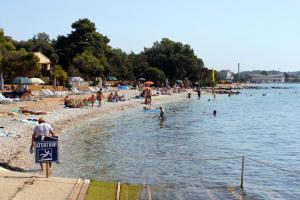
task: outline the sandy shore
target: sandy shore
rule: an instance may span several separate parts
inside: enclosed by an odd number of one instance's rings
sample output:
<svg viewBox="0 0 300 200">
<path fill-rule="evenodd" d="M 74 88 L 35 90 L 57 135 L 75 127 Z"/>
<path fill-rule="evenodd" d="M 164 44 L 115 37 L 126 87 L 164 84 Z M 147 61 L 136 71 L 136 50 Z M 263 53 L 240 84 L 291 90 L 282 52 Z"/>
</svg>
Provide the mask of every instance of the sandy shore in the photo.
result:
<svg viewBox="0 0 300 200">
<path fill-rule="evenodd" d="M 69 130 L 77 127 L 91 119 L 96 118 L 106 118 L 123 111 L 139 109 L 143 109 L 143 99 L 131 99 L 124 102 L 113 103 L 107 102 L 100 108 L 95 107 L 83 108 L 65 109 L 63 103 L 63 97 L 58 98 L 46 98 L 35 101 L 20 102 L 6 105 L 0 104 L 0 126 L 4 126 L 4 130 L 22 134 L 22 138 L 16 138 L 0 137 L 0 165 L 17 170 L 29 170 L 34 168 L 34 155 L 29 153 L 29 149 L 31 141 L 31 136 L 35 125 L 20 122 L 21 119 L 33 118 L 37 119 L 40 116 L 33 115 L 15 114 L 10 117 L 10 113 L 21 106 L 25 106 L 30 109 L 38 111 L 46 111 L 51 113 L 42 116 L 52 125 L 57 135 L 61 135 Z M 153 96 L 153 105 L 158 105 L 186 98 L 186 93 L 180 93 L 180 94 Z M 140 93 L 136 90 L 128 90 L 123 92 L 127 99 L 131 98 Z M 83 98 L 87 95 L 77 95 L 73 98 Z M 107 92 L 104 96 L 108 96 Z"/>
</svg>

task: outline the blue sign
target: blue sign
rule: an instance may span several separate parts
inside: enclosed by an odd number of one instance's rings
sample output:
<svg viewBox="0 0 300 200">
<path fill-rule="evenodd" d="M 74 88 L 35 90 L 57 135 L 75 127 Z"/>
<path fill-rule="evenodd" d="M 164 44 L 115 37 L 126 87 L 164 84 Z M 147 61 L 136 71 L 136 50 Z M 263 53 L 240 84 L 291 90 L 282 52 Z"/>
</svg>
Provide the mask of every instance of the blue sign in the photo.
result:
<svg viewBox="0 0 300 200">
<path fill-rule="evenodd" d="M 38 163 L 57 162 L 58 162 L 58 137 L 45 137 L 43 140 L 39 139 L 38 138 L 35 142 L 35 162 Z"/>
</svg>

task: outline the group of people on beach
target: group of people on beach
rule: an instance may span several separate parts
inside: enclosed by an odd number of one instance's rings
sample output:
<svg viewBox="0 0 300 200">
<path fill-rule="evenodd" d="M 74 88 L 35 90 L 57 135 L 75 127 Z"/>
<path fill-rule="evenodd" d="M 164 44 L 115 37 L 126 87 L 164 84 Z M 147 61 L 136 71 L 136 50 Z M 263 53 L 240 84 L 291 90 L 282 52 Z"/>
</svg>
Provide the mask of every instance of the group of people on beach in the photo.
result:
<svg viewBox="0 0 300 200">
<path fill-rule="evenodd" d="M 64 99 L 64 104 L 65 108 L 79 108 L 88 107 L 90 104 L 93 108 L 96 103 L 98 100 L 98 104 L 97 107 L 101 107 L 104 101 L 105 101 L 105 97 L 102 91 L 102 89 L 100 89 L 96 94 L 92 94 L 90 97 L 81 99 L 75 98 L 70 98 L 70 96 L 66 96 Z M 117 90 L 114 93 L 112 92 L 108 95 L 107 100 L 109 102 L 114 102 L 125 101 L 125 96 L 123 95 L 119 95 Z"/>
</svg>

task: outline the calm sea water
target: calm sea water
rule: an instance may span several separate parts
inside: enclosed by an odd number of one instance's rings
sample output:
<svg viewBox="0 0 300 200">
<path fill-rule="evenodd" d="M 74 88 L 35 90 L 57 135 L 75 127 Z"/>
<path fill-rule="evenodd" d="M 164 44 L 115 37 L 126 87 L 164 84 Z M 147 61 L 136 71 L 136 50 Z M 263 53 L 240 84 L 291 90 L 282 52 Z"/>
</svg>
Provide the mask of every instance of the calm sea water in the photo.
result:
<svg viewBox="0 0 300 200">
<path fill-rule="evenodd" d="M 165 105 L 167 119 L 163 123 L 159 119 L 159 113 L 146 113 L 141 110 L 134 112 L 123 112 L 119 115 L 105 120 L 93 120 L 89 124 L 64 135 L 62 139 L 70 143 L 61 142 L 60 150 L 61 154 L 60 158 L 62 163 L 55 168 L 55 175 L 71 177 L 82 177 L 107 181 L 117 181 L 152 185 L 153 199 L 300 199 L 300 191 L 300 85 L 292 84 L 282 84 L 277 86 L 289 88 L 287 89 L 244 90 L 238 96 L 217 95 L 215 100 L 210 96 L 202 96 L 199 101 L 194 93 L 192 99 L 186 99 Z M 244 190 L 240 190 L 241 158 L 206 160 L 225 157 L 245 156 Z M 248 159 L 247 156 L 260 161 L 299 173 L 290 173 L 266 166 Z M 213 110 L 217 110 L 217 116 L 212 115 Z M 261 95 L 267 93 L 266 97 Z M 275 85 L 265 85 L 270 87 Z"/>
</svg>

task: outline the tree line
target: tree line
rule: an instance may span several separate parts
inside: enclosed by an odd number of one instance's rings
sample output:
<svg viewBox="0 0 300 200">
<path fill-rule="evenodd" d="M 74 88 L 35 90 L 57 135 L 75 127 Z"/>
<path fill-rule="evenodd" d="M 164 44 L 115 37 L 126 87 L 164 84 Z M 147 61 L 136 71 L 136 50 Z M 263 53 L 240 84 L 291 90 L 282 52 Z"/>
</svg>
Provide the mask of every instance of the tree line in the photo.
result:
<svg viewBox="0 0 300 200">
<path fill-rule="evenodd" d="M 136 80 L 142 77 L 154 81 L 165 81 L 167 78 L 171 83 L 177 80 L 189 80 L 195 82 L 201 80 L 201 72 L 204 68 L 204 64 L 201 58 L 197 57 L 190 45 L 164 38 L 159 41 L 154 42 L 152 46 L 143 50 L 139 53 L 126 53 L 121 49 L 113 47 L 109 45 L 110 39 L 97 31 L 94 23 L 85 18 L 78 20 L 71 25 L 72 31 L 66 35 L 60 35 L 55 39 L 50 39 L 48 34 L 44 33 L 39 33 L 35 35 L 30 39 L 26 41 L 17 41 L 5 35 L 3 30 L 0 30 L 0 71 L 3 75 L 5 79 L 11 79 L 17 76 L 41 77 L 42 75 L 39 69 L 38 60 L 32 52 L 40 52 L 47 56 L 51 60 L 54 71 L 52 75 L 62 82 L 66 80 L 68 76 L 80 76 L 87 80 L 96 82 L 98 77 L 104 78 L 110 76 L 114 76 L 121 80 Z"/>
</svg>

